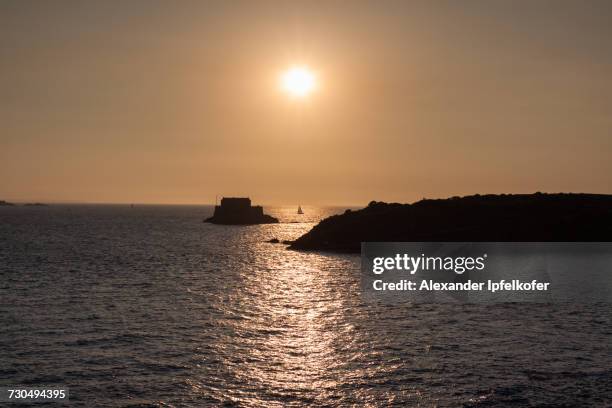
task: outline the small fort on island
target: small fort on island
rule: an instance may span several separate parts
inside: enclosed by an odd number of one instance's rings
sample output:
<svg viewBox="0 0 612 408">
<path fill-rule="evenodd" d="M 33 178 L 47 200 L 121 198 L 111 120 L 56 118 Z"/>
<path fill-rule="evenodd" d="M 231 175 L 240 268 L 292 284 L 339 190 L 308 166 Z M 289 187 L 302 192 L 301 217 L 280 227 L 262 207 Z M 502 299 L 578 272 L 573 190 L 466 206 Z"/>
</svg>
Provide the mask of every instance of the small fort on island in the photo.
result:
<svg viewBox="0 0 612 408">
<path fill-rule="evenodd" d="M 236 197 L 223 197 L 221 201 L 220 205 L 216 205 L 213 216 L 203 221 L 215 224 L 236 225 L 245 225 L 262 224 L 279 223 L 278 219 L 263 213 L 263 206 L 252 206 L 250 198 Z"/>
</svg>

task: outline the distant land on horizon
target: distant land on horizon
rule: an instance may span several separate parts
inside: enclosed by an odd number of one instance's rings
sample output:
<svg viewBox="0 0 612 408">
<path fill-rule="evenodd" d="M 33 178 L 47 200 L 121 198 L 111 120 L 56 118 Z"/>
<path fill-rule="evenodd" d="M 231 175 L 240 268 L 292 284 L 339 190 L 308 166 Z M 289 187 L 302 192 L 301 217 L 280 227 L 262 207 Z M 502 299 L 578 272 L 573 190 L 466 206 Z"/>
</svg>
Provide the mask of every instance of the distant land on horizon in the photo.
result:
<svg viewBox="0 0 612 408">
<path fill-rule="evenodd" d="M 0 200 L 0 206 L 35 206 L 39 207 L 40 206 L 47 206 L 50 204 L 39 202 L 19 202 L 17 203 L 11 202 L 4 200 Z"/>
<path fill-rule="evenodd" d="M 495 197 L 543 195 L 546 196 L 565 195 L 574 196 L 589 196 L 612 197 L 612 194 L 604 193 L 587 193 L 565 192 L 564 193 L 542 192 L 539 191 L 535 193 L 480 193 L 468 194 L 463 196 L 431 197 L 424 196 L 420 199 L 394 200 L 370 200 L 358 203 L 315 203 L 302 200 L 298 202 L 289 200 L 282 202 L 266 202 L 265 198 L 260 201 L 263 208 L 301 205 L 305 207 L 311 206 L 318 207 L 338 208 L 356 210 L 366 208 L 374 202 L 388 204 L 412 205 L 425 201 L 434 201 L 473 197 Z M 20 199 L 0 199 L 0 205 L 10 206 L 41 205 L 123 205 L 162 206 L 166 205 L 171 206 L 209 206 L 213 207 L 218 204 L 213 201 L 209 202 L 169 201 L 149 201 L 145 202 L 133 201 L 92 201 L 70 200 L 46 200 L 38 199 L 34 200 Z M 223 197 L 219 195 L 219 200 Z"/>
<path fill-rule="evenodd" d="M 343 214 L 332 216 L 323 220 L 310 231 L 292 243 L 289 249 L 346 252 L 360 252 L 361 242 L 509 242 L 536 241 L 547 242 L 612 241 L 612 195 L 579 193 L 560 193 L 554 194 L 536 193 L 526 194 L 475 195 L 442 199 L 426 199 L 410 204 L 387 203 L 373 201 L 365 208 L 354 211 L 348 210 Z"/>
<path fill-rule="evenodd" d="M 543 192 L 531 193 L 516 193 L 477 193 L 460 196 L 456 195 L 451 197 L 423 196 L 419 199 L 393 200 L 369 200 L 357 203 L 342 202 L 338 203 L 317 203 L 304 200 L 289 200 L 281 202 L 266 202 L 265 197 L 261 200 L 258 195 L 258 200 L 264 208 L 289 206 L 320 207 L 349 209 L 354 210 L 365 208 L 374 202 L 392 204 L 412 205 L 424 201 L 433 201 L 472 197 L 513 196 L 527 196 L 535 194 L 550 195 L 576 195 L 599 196 L 612 196 L 612 194 L 604 193 L 576 193 L 572 192 L 562 193 Z M 101 201 L 73 200 L 11 199 L 0 199 L 0 205 L 6 206 L 59 205 L 116 205 L 120 206 L 124 205 L 145 206 L 208 206 L 213 207 L 218 204 L 213 201 L 208 202 L 204 201 L 199 202 L 181 201 L 148 201 L 144 202 L 136 201 Z M 219 195 L 219 200 L 223 197 Z"/>
</svg>

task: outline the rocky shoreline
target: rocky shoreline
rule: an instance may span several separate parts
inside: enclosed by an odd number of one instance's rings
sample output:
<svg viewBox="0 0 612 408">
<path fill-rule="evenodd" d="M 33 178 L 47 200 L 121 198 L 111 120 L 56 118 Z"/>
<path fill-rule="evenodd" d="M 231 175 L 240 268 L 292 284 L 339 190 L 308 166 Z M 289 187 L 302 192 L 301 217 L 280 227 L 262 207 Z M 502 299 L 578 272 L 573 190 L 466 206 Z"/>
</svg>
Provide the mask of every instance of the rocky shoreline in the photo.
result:
<svg viewBox="0 0 612 408">
<path fill-rule="evenodd" d="M 426 199 L 410 204 L 386 203 L 373 201 L 362 210 L 350 211 L 324 219 L 310 231 L 293 242 L 289 249 L 359 253 L 362 242 L 517 242 L 526 241 L 553 242 L 569 242 L 612 241 L 612 195 L 588 194 L 534 194 L 476 195 L 443 199 Z"/>
</svg>

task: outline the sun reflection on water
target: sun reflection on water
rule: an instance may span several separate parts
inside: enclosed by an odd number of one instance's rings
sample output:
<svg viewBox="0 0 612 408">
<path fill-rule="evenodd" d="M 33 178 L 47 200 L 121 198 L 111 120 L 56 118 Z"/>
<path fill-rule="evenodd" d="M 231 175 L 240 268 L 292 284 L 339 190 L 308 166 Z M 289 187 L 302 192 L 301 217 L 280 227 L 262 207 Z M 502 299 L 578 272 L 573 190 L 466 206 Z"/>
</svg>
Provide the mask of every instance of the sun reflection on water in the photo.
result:
<svg viewBox="0 0 612 408">
<path fill-rule="evenodd" d="M 239 306 L 250 311 L 251 318 L 241 321 L 240 327 L 235 327 L 239 336 L 243 338 L 247 353 L 246 364 L 236 366 L 234 372 L 238 380 L 245 383 L 256 381 L 260 387 L 271 390 L 281 390 L 304 396 L 304 403 L 313 400 L 313 390 L 320 390 L 324 396 L 324 389 L 336 389 L 336 380 L 328 376 L 329 369 L 340 363 L 334 345 L 345 332 L 337 325 L 342 325 L 342 298 L 344 294 L 328 284 L 334 278 L 325 266 L 325 257 L 290 253 L 291 263 L 279 263 L 276 258 L 264 253 L 257 259 L 259 267 L 257 273 L 251 273 L 244 277 L 243 295 Z"/>
</svg>

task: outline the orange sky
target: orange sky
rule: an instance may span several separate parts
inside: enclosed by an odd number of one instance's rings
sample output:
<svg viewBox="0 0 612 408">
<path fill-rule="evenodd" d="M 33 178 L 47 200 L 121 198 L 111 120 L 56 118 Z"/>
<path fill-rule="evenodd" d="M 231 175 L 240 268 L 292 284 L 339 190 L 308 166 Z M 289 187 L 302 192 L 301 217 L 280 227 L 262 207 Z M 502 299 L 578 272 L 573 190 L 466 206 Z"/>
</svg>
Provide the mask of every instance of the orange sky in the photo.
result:
<svg viewBox="0 0 612 408">
<path fill-rule="evenodd" d="M 610 51 L 612 3 L 605 1 L 541 1 L 527 2 L 497 1 L 273 2 L 180 1 L 76 2 L 3 1 L 0 11 L 0 200 L 64 202 L 213 203 L 216 195 L 248 195 L 263 204 L 365 204 L 371 200 L 412 201 L 422 198 L 494 192 L 566 191 L 612 193 L 612 55 Z M 292 100 L 277 87 L 280 73 L 295 63 L 307 65 L 318 72 L 319 90 L 303 100 Z"/>
</svg>

